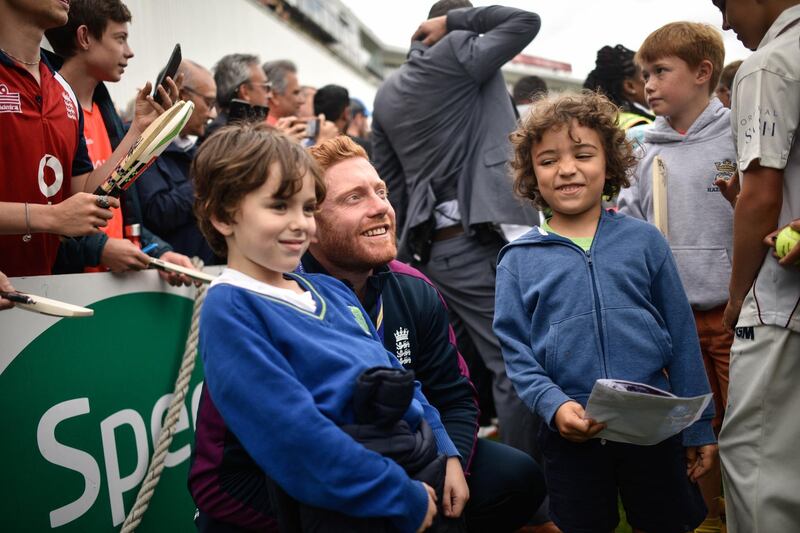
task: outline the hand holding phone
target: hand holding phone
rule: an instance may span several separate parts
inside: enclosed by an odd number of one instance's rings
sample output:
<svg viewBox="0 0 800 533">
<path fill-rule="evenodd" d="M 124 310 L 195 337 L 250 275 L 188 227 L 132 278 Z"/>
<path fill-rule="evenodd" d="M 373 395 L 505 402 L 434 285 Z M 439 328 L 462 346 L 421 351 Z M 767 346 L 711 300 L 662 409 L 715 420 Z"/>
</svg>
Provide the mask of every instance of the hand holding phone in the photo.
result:
<svg viewBox="0 0 800 533">
<path fill-rule="evenodd" d="M 306 122 L 306 134 L 305 136 L 307 139 L 316 140 L 319 135 L 320 127 L 320 118 L 314 118 L 310 119 Z"/>
<path fill-rule="evenodd" d="M 244 122 L 260 122 L 265 121 L 270 109 L 266 106 L 253 105 L 246 101 L 239 99 L 232 99 L 229 106 L 227 117 L 227 123 Z"/>
<path fill-rule="evenodd" d="M 156 103 L 162 104 L 162 99 L 157 88 L 164 86 L 164 89 L 168 91 L 166 84 L 166 78 L 169 77 L 174 80 L 181 62 L 182 60 L 181 48 L 179 43 L 176 44 L 164 69 L 160 72 L 154 88 L 152 96 Z"/>
</svg>

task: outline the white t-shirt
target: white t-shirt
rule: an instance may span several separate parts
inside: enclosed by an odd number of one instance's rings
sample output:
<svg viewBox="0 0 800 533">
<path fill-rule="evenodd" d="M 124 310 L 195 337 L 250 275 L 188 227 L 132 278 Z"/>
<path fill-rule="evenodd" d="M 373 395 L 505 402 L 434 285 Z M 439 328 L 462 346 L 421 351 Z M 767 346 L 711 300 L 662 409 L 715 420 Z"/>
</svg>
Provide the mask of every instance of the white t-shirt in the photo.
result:
<svg viewBox="0 0 800 533">
<path fill-rule="evenodd" d="M 300 308 L 310 312 L 316 312 L 316 302 L 309 291 L 305 291 L 301 294 L 291 290 L 277 287 L 259 281 L 243 273 L 228 267 L 211 283 L 210 287 L 223 283 L 233 285 L 254 292 L 290 303 Z"/>
<path fill-rule="evenodd" d="M 776 19 L 753 54 L 743 62 L 736 75 L 733 86 L 733 101 L 731 117 L 733 136 L 737 146 L 738 166 L 740 174 L 754 161 L 759 160 L 761 166 L 783 170 L 783 201 L 779 219 L 780 227 L 800 217 L 800 149 L 797 145 L 797 132 L 800 119 L 800 4 L 787 9 Z M 752 312 L 743 311 L 737 326 L 774 325 L 800 332 L 800 269 L 780 266 L 772 254 L 767 254 L 751 292 L 756 302 Z"/>
</svg>

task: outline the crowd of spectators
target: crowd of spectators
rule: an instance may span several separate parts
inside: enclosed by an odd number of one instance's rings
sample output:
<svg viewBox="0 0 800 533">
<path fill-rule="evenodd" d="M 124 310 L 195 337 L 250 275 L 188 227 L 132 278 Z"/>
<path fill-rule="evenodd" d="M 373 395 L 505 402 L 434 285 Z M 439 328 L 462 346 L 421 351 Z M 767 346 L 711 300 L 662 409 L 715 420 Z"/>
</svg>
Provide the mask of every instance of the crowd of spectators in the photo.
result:
<svg viewBox="0 0 800 533">
<path fill-rule="evenodd" d="M 229 267 L 209 291 L 219 304 L 203 316 L 209 332 L 200 342 L 208 386 L 201 401 L 189 487 L 198 509 L 196 527 L 205 532 L 282 530 L 607 532 L 617 526 L 618 496 L 636 531 L 721 532 L 725 497 L 730 532 L 800 530 L 799 460 L 792 450 L 800 429 L 792 417 L 800 403 L 795 357 L 800 351 L 800 245 L 781 259 L 774 254 L 777 232 L 788 227 L 800 230 L 800 166 L 796 138 L 800 111 L 799 6 L 795 0 L 711 0 L 753 56 L 724 66 L 724 48 L 718 28 L 682 21 L 655 29 L 635 52 L 620 44 L 601 47 L 581 93 L 556 95 L 539 76 L 522 77 L 510 91 L 500 69 L 536 39 L 541 22 L 535 13 L 504 6 L 475 7 L 467 0 L 439 0 L 413 34 L 407 61 L 382 82 L 371 107 L 334 82 L 311 88 L 291 59 L 263 61 L 253 50 L 226 55 L 210 66 L 184 57 L 174 78 L 138 91 L 129 123 L 124 124 L 107 91 L 136 57 L 128 42 L 131 13 L 121 0 L 0 1 L 0 291 L 14 291 L 8 277 L 145 270 L 155 257 L 192 269 L 192 258 Z M 651 448 L 601 439 L 605 426 L 584 415 L 592 384 L 601 377 L 649 383 L 684 397 L 713 393 L 708 409 L 682 433 Z M 148 125 L 178 100 L 192 101 L 195 111 L 173 142 L 120 198 L 93 194 Z M 394 370 L 381 387 L 415 376 L 402 411 L 403 435 L 353 417 L 351 395 L 380 364 Z M 418 465 L 396 447 L 414 438 L 439 460 Z M 496 421 L 498 441 L 477 438 L 482 410 Z M 279 240 L 283 255 L 264 248 L 280 223 L 300 238 Z M 189 277 L 161 272 L 164 282 L 189 285 Z M 239 313 L 263 329 L 237 324 L 226 312 Z M 226 327 L 243 329 L 233 344 L 221 333 Z M 54 52 L 39 48 L 45 35 Z M 14 306 L 0 295 L 0 310 Z"/>
</svg>

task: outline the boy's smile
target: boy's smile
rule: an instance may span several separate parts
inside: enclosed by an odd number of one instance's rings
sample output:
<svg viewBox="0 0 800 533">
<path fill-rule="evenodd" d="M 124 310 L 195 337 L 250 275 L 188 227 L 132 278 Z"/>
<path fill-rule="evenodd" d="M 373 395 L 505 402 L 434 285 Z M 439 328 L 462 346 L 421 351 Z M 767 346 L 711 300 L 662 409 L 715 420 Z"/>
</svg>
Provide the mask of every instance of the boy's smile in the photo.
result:
<svg viewBox="0 0 800 533">
<path fill-rule="evenodd" d="M 274 196 L 281 182 L 278 165 L 270 167 L 270 177 L 257 189 L 248 193 L 242 200 L 231 224 L 214 221 L 215 226 L 226 238 L 228 249 L 228 262 L 229 266 L 260 281 L 279 287 L 287 285 L 282 273 L 294 271 L 316 230 L 314 215 L 316 207 L 316 201 L 313 177 L 309 172 L 302 179 L 302 189 L 288 198 Z"/>
<path fill-rule="evenodd" d="M 598 133 L 593 129 L 579 125 L 574 119 L 571 124 L 552 128 L 544 133 L 541 140 L 533 145 L 533 165 L 541 195 L 554 212 L 553 220 L 591 218 L 595 215 L 599 216 L 601 198 L 606 180 L 606 161 L 603 146 Z"/>
<path fill-rule="evenodd" d="M 312 248 L 312 253 L 327 264 L 351 271 L 367 271 L 391 261 L 397 255 L 395 229 L 395 213 L 389 201 L 386 185 L 366 158 L 352 157 L 332 165 L 325 173 L 328 192 L 316 218 L 319 225 L 318 242 Z"/>
</svg>

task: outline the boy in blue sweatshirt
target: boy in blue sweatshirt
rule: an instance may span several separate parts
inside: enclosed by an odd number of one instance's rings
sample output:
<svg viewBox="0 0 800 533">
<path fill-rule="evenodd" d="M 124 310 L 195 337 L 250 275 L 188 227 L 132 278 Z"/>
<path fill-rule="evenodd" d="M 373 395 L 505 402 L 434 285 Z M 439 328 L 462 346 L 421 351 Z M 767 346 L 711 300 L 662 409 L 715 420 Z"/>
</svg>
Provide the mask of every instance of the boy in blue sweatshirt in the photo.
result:
<svg viewBox="0 0 800 533">
<path fill-rule="evenodd" d="M 631 187 L 622 191 L 618 200 L 619 212 L 654 223 L 653 170 L 657 165 L 667 174 L 668 241 L 695 318 L 703 358 L 714 399 L 716 415 L 712 425 L 719 433 L 727 397 L 730 351 L 734 335 L 723 327 L 723 313 L 728 300 L 727 280 L 730 276 L 733 251 L 733 208 L 720 192 L 736 174 L 736 152 L 730 128 L 730 111 L 713 94 L 722 70 L 725 50 L 720 32 L 709 25 L 687 22 L 674 22 L 660 28 L 649 35 L 640 47 L 636 57 L 645 79 L 645 94 L 657 117 L 655 123 L 644 135 L 643 156 L 635 169 Z M 718 533 L 721 529 L 719 498 L 721 494 L 721 473 L 718 466 L 699 482 L 709 513 L 700 533 Z"/>
<path fill-rule="evenodd" d="M 402 367 L 377 339 L 377 332 L 352 291 L 336 279 L 323 275 L 293 273 L 316 231 L 314 213 L 326 190 L 318 166 L 301 147 L 266 125 L 245 125 L 222 128 L 204 142 L 192 163 L 199 226 L 215 251 L 228 259 L 228 267 L 210 287 L 201 315 L 199 351 L 204 363 L 206 390 L 223 421 L 253 461 L 243 461 L 235 477 L 249 476 L 256 484 L 273 482 L 298 503 L 302 530 L 331 531 L 421 531 L 430 526 L 436 513 L 436 497 L 430 485 L 410 479 L 401 465 L 367 448 L 342 429 L 358 423 L 353 399 L 357 379 L 372 367 Z M 201 513 L 212 514 L 202 531 L 274 530 L 274 520 L 262 513 L 262 502 L 237 500 L 234 493 L 226 503 L 205 498 L 210 486 L 223 480 L 218 453 L 198 445 L 190 480 L 191 491 Z M 446 432 L 435 409 L 428 402 L 417 388 L 403 418 L 409 427 L 426 433 L 426 421 L 439 454 L 454 458 L 459 454 Z"/>
<path fill-rule="evenodd" d="M 651 447 L 591 439 L 605 426 L 584 416 L 584 407 L 597 378 L 622 379 L 646 383 L 684 397 L 709 393 L 690 307 L 667 243 L 655 227 L 639 220 L 601 210 L 601 199 L 628 185 L 627 173 L 635 162 L 630 144 L 615 123 L 618 110 L 603 95 L 585 94 L 553 97 L 540 103 L 513 134 L 515 191 L 540 209 L 550 207 L 554 216 L 500 251 L 494 329 L 501 343 L 508 373 L 521 399 L 544 419 L 538 435 L 550 499 L 550 516 L 564 532 L 610 532 L 618 525 L 617 494 L 621 496 L 630 524 L 644 532 L 685 532 L 702 523 L 706 510 L 695 481 L 713 467 L 717 450 L 711 424 L 714 407 L 710 406 L 698 421 L 678 435 Z"/>
</svg>

